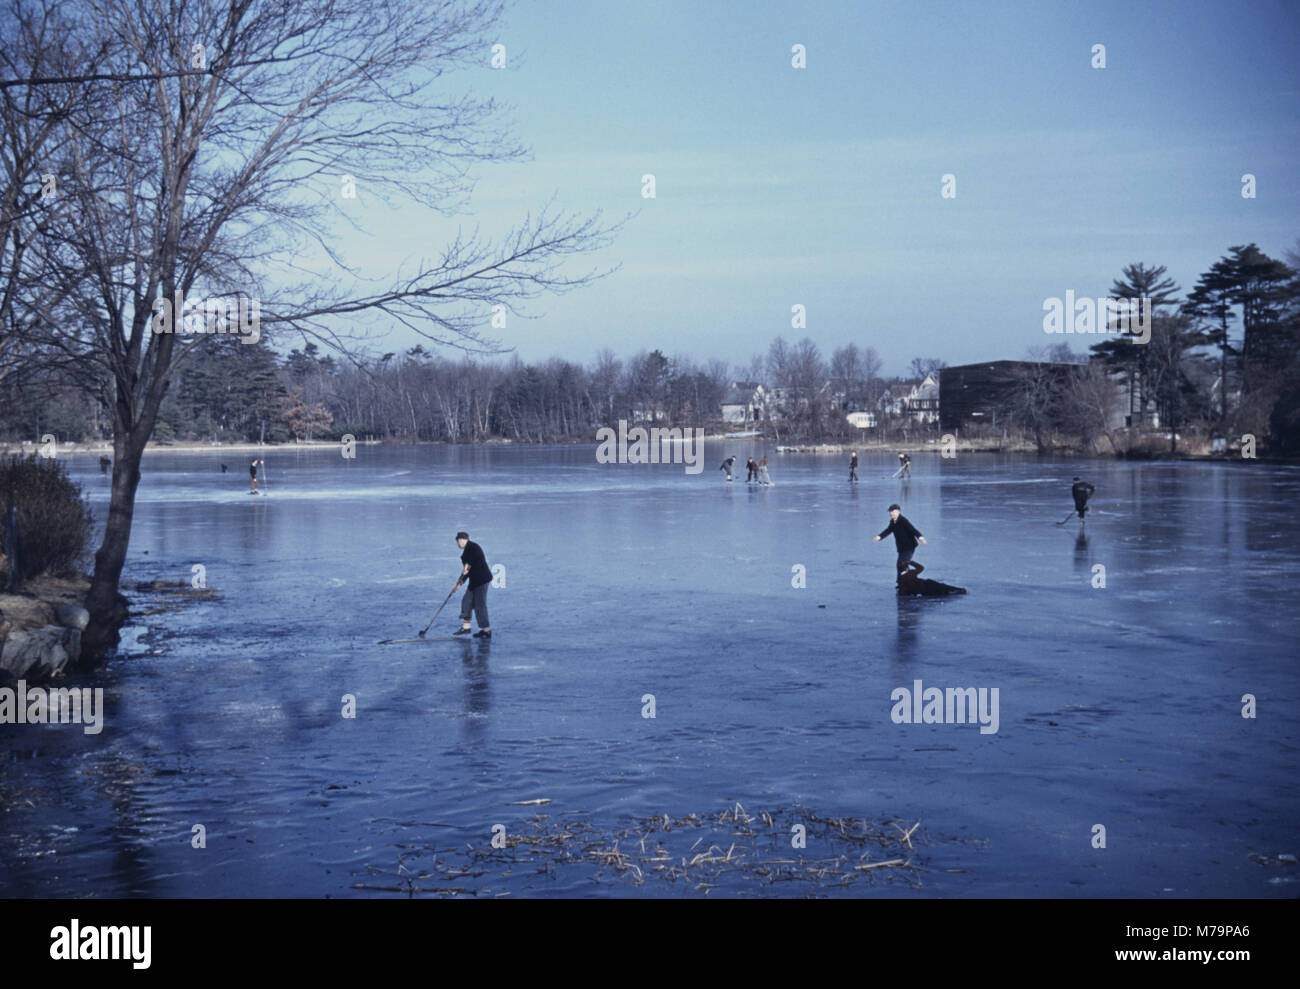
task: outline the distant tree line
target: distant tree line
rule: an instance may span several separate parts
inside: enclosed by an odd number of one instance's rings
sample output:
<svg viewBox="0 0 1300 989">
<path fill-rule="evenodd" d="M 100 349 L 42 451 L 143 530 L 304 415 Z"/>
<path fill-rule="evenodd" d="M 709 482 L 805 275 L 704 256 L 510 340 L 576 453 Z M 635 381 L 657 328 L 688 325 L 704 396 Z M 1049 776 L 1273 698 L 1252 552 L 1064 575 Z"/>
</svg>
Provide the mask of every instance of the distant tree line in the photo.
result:
<svg viewBox="0 0 1300 989">
<path fill-rule="evenodd" d="M 901 379 L 885 379 L 875 348 L 849 343 L 825 357 L 814 340 L 778 338 L 745 365 L 666 355 L 658 349 L 621 358 L 606 348 L 585 364 L 558 357 L 531 363 L 512 357 L 452 357 L 416 346 L 405 351 L 335 357 L 311 342 L 281 357 L 263 341 L 250 345 L 233 335 L 213 335 L 199 342 L 175 370 L 153 436 L 161 440 L 275 442 L 336 439 L 346 434 L 399 442 L 549 442 L 591 439 L 597 427 L 621 420 L 724 429 L 721 406 L 732 382 L 764 386 L 768 397 L 758 427 L 777 439 L 819 442 L 865 435 L 845 420 L 845 411 L 866 410 L 877 416 L 871 438 L 902 439 L 936 431 L 904 413 L 891 419 L 878 400 Z M 1061 446 L 1105 452 L 1133 449 L 1135 435 L 1153 436 L 1175 450 L 1180 432 L 1235 436 L 1253 432 L 1262 447 L 1284 447 L 1300 426 L 1300 363 L 1297 359 L 1300 319 L 1300 256 L 1288 252 L 1289 264 L 1270 258 L 1253 245 L 1234 247 L 1208 270 L 1184 298 L 1163 267 L 1130 264 L 1110 288 L 1111 297 L 1151 299 L 1151 340 L 1143 346 L 1111 335 L 1080 354 L 1066 342 L 1030 349 L 1015 392 L 997 426 L 1045 449 Z M 31 440 L 49 432 L 64 440 L 110 439 L 113 417 L 68 367 L 55 363 L 0 380 L 0 437 Z M 908 368 L 913 382 L 946 366 L 942 359 L 916 357 Z M 1087 336 L 1063 339 L 1085 344 Z"/>
<path fill-rule="evenodd" d="M 697 362 L 691 358 L 644 351 L 625 359 L 606 349 L 585 365 L 557 357 L 528 364 L 517 358 L 475 359 L 434 354 L 418 344 L 402 353 L 361 354 L 342 361 L 311 342 L 281 358 L 263 341 L 246 345 L 238 337 L 216 335 L 202 341 L 175 371 L 173 383 L 162 403 L 154 436 L 159 440 L 286 442 L 291 440 L 334 439 L 346 434 L 402 442 L 435 441 L 475 443 L 497 438 L 532 443 L 592 438 L 597 427 L 620 419 L 710 426 L 720 424 L 722 400 L 735 375 L 777 389 L 789 411 L 789 430 L 830 429 L 821 392 L 830 372 L 850 380 L 864 403 L 882 389 L 879 359 L 869 347 L 864 355 L 854 344 L 838 349 L 829 365 L 809 338 L 792 345 L 778 337 L 767 352 L 736 373 L 725 361 Z M 73 441 L 111 438 L 111 423 L 100 400 L 78 388 L 63 368 L 49 367 L 0 381 L 0 435 L 9 440 L 32 439 L 48 433 Z"/>
</svg>

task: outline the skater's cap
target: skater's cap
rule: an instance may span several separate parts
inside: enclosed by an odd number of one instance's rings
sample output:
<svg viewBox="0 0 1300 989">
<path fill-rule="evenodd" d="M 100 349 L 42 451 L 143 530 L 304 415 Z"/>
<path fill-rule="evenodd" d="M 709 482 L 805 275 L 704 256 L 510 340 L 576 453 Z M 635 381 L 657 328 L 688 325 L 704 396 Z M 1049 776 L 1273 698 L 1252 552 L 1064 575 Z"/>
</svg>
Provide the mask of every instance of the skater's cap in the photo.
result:
<svg viewBox="0 0 1300 989">
<path fill-rule="evenodd" d="M 897 504 L 891 504 L 888 510 L 891 511 L 897 510 L 901 511 L 901 507 Z"/>
<path fill-rule="evenodd" d="M 459 531 L 456 536 L 457 540 L 462 539 L 469 540 L 469 534 L 463 531 Z"/>
</svg>

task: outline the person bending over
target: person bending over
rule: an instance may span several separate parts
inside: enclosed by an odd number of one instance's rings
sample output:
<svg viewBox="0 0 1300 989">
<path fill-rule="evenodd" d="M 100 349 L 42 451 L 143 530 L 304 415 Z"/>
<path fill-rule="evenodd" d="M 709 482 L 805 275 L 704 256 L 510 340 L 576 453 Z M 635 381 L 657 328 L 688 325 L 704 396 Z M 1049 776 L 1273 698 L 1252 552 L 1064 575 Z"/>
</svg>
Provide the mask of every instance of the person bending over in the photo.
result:
<svg viewBox="0 0 1300 989">
<path fill-rule="evenodd" d="M 462 600 L 460 617 L 462 625 L 453 635 L 467 635 L 471 631 L 471 611 L 478 620 L 479 631 L 474 634 L 475 638 L 490 639 L 492 635 L 487 607 L 487 593 L 493 579 L 493 575 L 481 547 L 470 539 L 466 532 L 460 530 L 455 538 L 462 551 L 461 561 L 463 565 L 462 576 L 453 589 L 452 593 L 468 580 L 468 587 Z"/>
<path fill-rule="evenodd" d="M 944 596 L 967 593 L 966 589 L 930 579 L 923 579 L 918 576 L 925 567 L 912 559 L 899 563 L 898 588 L 899 595 Z"/>
</svg>

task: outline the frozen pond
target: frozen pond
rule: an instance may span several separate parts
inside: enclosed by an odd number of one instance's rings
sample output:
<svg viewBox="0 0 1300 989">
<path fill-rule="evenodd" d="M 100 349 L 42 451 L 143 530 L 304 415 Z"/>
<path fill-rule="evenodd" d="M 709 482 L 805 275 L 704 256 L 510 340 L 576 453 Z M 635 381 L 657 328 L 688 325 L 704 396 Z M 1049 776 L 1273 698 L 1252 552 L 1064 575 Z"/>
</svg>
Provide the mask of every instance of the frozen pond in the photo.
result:
<svg viewBox="0 0 1300 989">
<path fill-rule="evenodd" d="M 892 454 L 863 454 L 859 485 L 847 484 L 847 455 L 777 454 L 742 441 L 710 443 L 700 475 L 676 465 L 597 464 L 593 447 L 359 447 L 354 461 L 334 451 L 268 452 L 268 496 L 247 495 L 247 455 L 151 454 L 146 461 L 125 582 L 185 578 L 200 564 L 215 596 L 134 620 L 119 657 L 80 684 L 105 688 L 105 730 L 89 736 L 74 726 L 0 726 L 0 894 L 11 896 L 388 896 L 411 875 L 480 895 L 702 895 L 693 884 L 590 863 L 519 862 L 518 847 L 485 857 L 498 823 L 510 837 L 579 825 L 608 841 L 650 817 L 773 812 L 786 859 L 821 859 L 844 852 L 811 824 L 802 851 L 783 835 L 806 816 L 920 823 L 908 848 L 870 848 L 870 859 L 908 855 L 919 868 L 840 885 L 764 880 L 719 868 L 712 895 L 1294 897 L 1296 868 L 1268 861 L 1299 850 L 1296 573 L 1300 566 L 1300 468 L 1249 464 L 1179 464 L 915 454 L 911 481 L 890 480 Z M 495 638 L 384 646 L 377 639 L 415 637 L 459 574 L 456 530 L 466 529 L 505 579 L 488 593 Z M 891 692 L 917 682 L 940 688 L 998 688 L 998 725 L 894 723 Z M 894 592 L 892 540 L 873 546 L 893 500 L 925 535 L 925 575 L 969 588 L 966 597 L 898 600 Z M 725 483 L 718 462 L 770 454 L 772 488 Z M 1067 514 L 1074 473 L 1098 487 L 1085 538 Z M 721 840 L 678 828 L 654 836 L 674 862 Z M 108 484 L 87 456 L 70 461 L 102 520 Z M 459 594 L 429 634 L 453 631 Z M 1242 718 L 1243 694 L 1256 697 L 1257 718 Z M 343 695 L 355 696 L 356 718 L 342 717 Z M 206 848 L 191 847 L 194 825 L 205 828 Z"/>
</svg>

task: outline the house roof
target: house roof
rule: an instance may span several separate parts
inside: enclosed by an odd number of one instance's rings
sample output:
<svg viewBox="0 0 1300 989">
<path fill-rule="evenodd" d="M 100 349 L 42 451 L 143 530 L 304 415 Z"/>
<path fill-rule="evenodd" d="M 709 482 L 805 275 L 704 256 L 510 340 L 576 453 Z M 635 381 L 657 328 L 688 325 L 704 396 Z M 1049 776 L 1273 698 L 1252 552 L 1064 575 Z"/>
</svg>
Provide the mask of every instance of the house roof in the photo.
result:
<svg viewBox="0 0 1300 989">
<path fill-rule="evenodd" d="M 752 401 L 761 386 L 757 383 L 751 382 L 733 382 L 724 394 L 721 404 L 726 405 L 744 405 Z"/>
<path fill-rule="evenodd" d="M 927 380 L 929 382 L 916 388 L 910 398 L 914 400 L 939 399 L 939 383 Z"/>
</svg>

